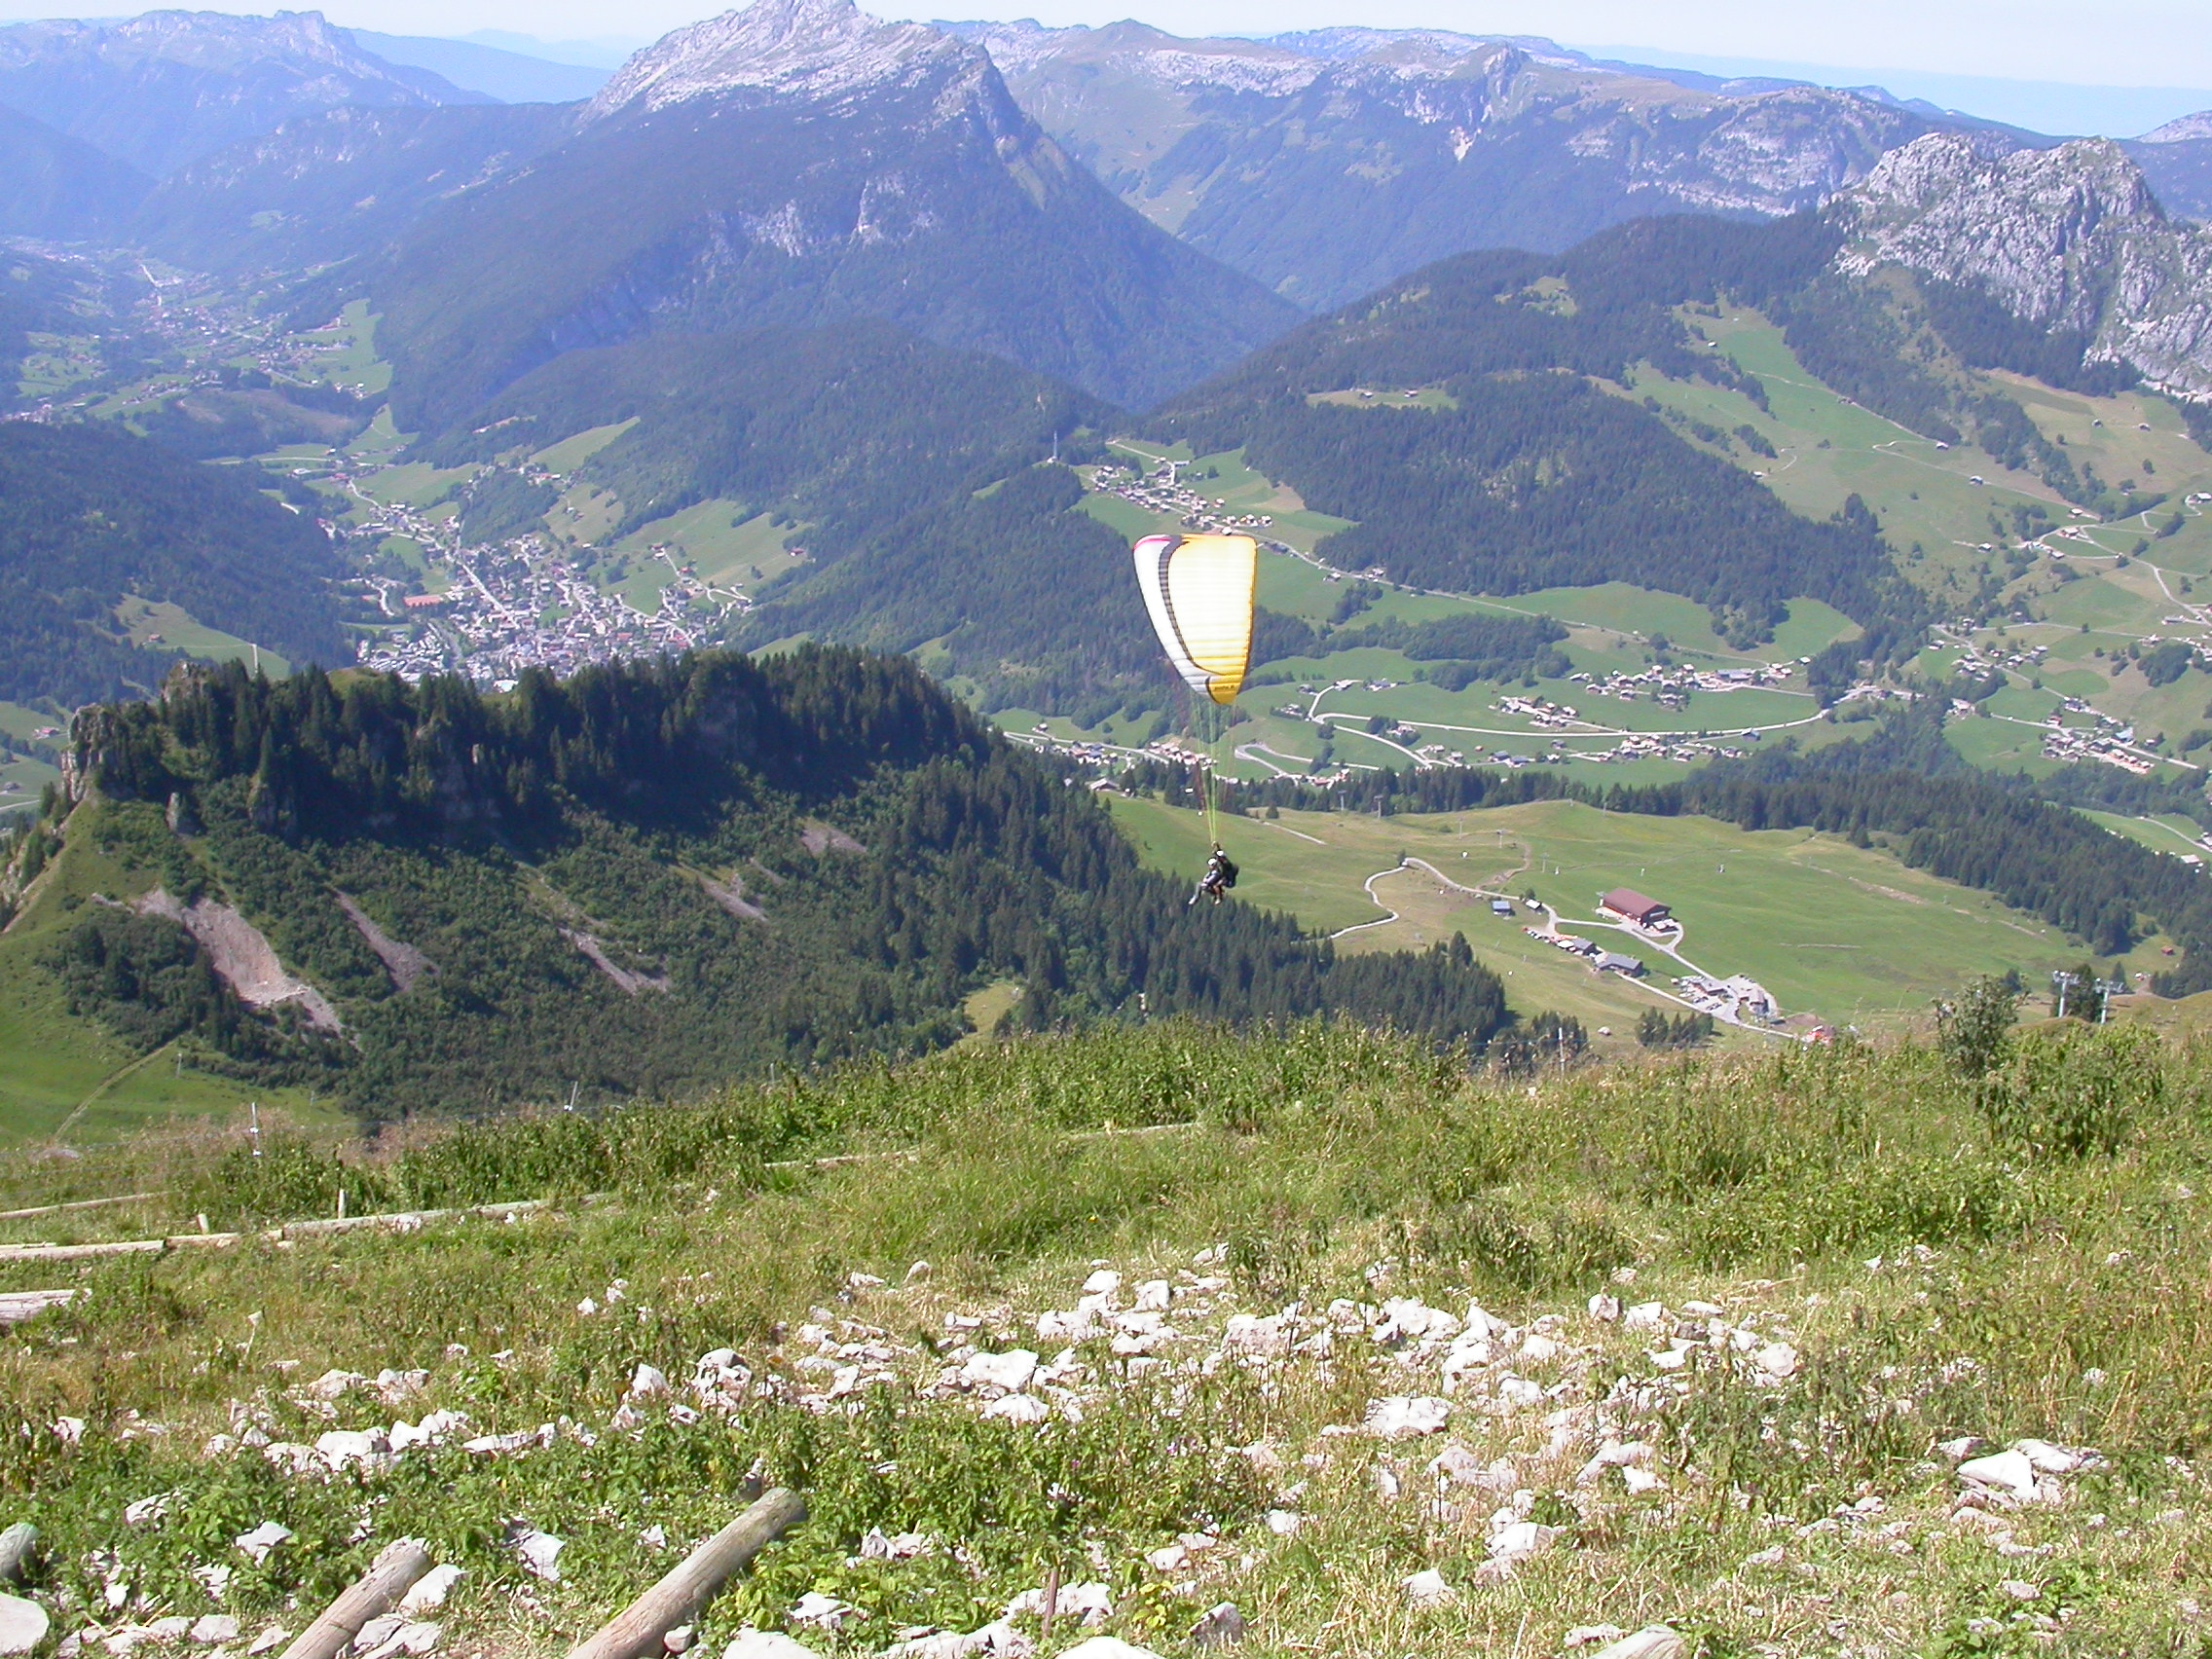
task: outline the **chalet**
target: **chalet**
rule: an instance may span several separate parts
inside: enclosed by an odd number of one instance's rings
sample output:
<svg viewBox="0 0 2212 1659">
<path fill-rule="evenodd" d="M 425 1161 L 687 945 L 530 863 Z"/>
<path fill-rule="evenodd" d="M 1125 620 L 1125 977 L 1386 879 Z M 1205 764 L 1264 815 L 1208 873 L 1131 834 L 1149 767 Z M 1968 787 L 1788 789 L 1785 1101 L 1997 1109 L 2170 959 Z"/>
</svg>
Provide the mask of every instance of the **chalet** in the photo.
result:
<svg viewBox="0 0 2212 1659">
<path fill-rule="evenodd" d="M 1645 972 L 1645 966 L 1641 959 L 1621 953 L 1600 950 L 1594 958 L 1596 968 L 1601 972 L 1615 972 L 1630 977 L 1641 977 Z"/>
<path fill-rule="evenodd" d="M 1672 919 L 1670 906 L 1633 890 L 1623 888 L 1604 893 L 1600 902 L 1601 907 L 1640 927 L 1654 928 L 1668 924 Z"/>
<path fill-rule="evenodd" d="M 1491 909 L 1493 914 L 1502 917 L 1511 917 L 1514 913 L 1512 903 L 1508 901 L 1500 899 L 1492 901 Z"/>
</svg>

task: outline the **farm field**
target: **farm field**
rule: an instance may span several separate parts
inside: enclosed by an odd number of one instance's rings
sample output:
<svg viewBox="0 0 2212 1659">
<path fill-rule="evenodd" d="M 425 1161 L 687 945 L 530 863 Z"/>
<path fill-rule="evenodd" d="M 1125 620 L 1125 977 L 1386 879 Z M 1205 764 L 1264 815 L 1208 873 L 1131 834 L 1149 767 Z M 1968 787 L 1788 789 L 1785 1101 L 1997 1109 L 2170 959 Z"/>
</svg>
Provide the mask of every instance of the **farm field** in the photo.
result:
<svg viewBox="0 0 2212 1659">
<path fill-rule="evenodd" d="M 1677 382 L 1648 371 L 1638 375 L 1628 390 L 1729 434 L 1748 424 L 1779 452 L 1769 460 L 1733 440 L 1723 447 L 1682 435 L 1761 478 L 1785 503 L 1809 517 L 1827 518 L 1854 493 L 1875 508 L 1907 574 L 1937 596 L 1965 600 L 1977 584 L 1986 543 L 1997 543 L 1989 518 L 2009 514 L 2015 503 L 2037 502 L 2064 521 L 2066 504 L 2040 477 L 2004 468 L 1976 447 L 1946 450 L 1832 391 L 1804 368 L 1773 323 L 1750 308 L 1735 308 L 1719 318 L 1691 314 L 1685 319 L 1761 382 L 1770 407 L 1763 411 L 1739 392 L 1702 383 Z"/>
<path fill-rule="evenodd" d="M 116 610 L 117 621 L 126 628 L 133 645 L 145 645 L 158 634 L 162 644 L 189 655 L 219 661 L 239 660 L 262 668 L 273 677 L 288 676 L 292 668 L 285 657 L 232 635 L 201 624 L 181 608 L 169 603 L 153 603 L 134 597 L 126 598 Z"/>
<path fill-rule="evenodd" d="M 1624 736 L 1699 736 L 1716 743 L 1754 744 L 1786 730 L 1813 747 L 1838 736 L 1802 685 L 1691 694 L 1681 710 L 1604 696 L 1562 678 L 1538 682 L 1477 682 L 1454 693 L 1424 682 L 1425 668 L 1395 648 L 1366 647 L 1314 658 L 1280 658 L 1258 667 L 1237 704 L 1244 717 L 1219 757 L 1223 774 L 1250 781 L 1311 770 L 1325 735 L 1311 714 L 1330 716 L 1329 760 L 1353 766 L 1409 765 L 1422 744 L 1475 761 L 1545 758 L 1610 782 L 1642 783 L 1681 776 L 1681 757 L 1614 756 Z M 1501 597 L 1444 594 L 1372 583 L 1360 588 L 1359 623 L 1420 623 L 1454 615 L 1552 616 L 1569 630 L 1560 648 L 1575 669 L 1596 679 L 1645 671 L 1663 651 L 1675 661 L 1707 671 L 1791 662 L 1858 633 L 1857 625 L 1825 604 L 1800 598 L 1769 643 L 1749 652 L 1720 641 L 1705 608 L 1681 597 L 1613 582 Z M 1297 551 L 1262 550 L 1256 602 L 1262 608 L 1318 625 L 1342 618 L 1350 592 L 1344 577 L 1311 557 L 1314 540 L 1343 523 L 1305 513 L 1295 495 L 1249 468 L 1239 450 L 1193 458 L 1186 448 L 1116 440 L 1128 460 L 1177 459 L 1180 482 L 1226 512 L 1270 514 L 1269 533 Z M 1056 740 L 1140 744 L 1155 733 L 1150 716 L 1085 728 L 1025 710 L 1006 710 L 996 718 L 1011 732 L 1044 731 Z M 1083 509 L 1128 539 L 1179 528 L 1177 517 L 1098 488 L 1094 471 Z M 1587 722 L 1593 729 L 1548 727 L 1497 705 L 1507 696 L 1541 697 Z M 1376 716 L 1422 727 L 1419 738 L 1400 740 L 1362 729 Z M 1305 712 L 1295 719 L 1277 712 L 1291 703 Z"/>
<path fill-rule="evenodd" d="M 1346 937 L 1341 949 L 1418 948 L 1459 932 L 1502 975 L 1519 1013 L 1552 1008 L 1618 1027 L 1665 999 L 1612 977 L 1598 977 L 1564 954 L 1526 937 L 1531 917 L 1493 918 L 1485 900 L 1456 893 L 1400 860 L 1419 857 L 1455 881 L 1518 894 L 1531 890 L 1567 922 L 1593 918 L 1599 892 L 1630 885 L 1671 903 L 1684 923 L 1680 955 L 1712 975 L 1749 974 L 1774 993 L 1784 1012 L 1874 1027 L 1921 1020 L 1932 999 L 1974 976 L 2015 969 L 2033 985 L 2085 954 L 2080 942 L 1985 896 L 1908 868 L 1886 853 L 1806 830 L 1745 831 L 1714 820 L 1613 814 L 1579 803 L 1555 801 L 1445 815 L 1366 816 L 1286 812 L 1277 820 L 1224 816 L 1223 843 L 1243 868 L 1237 895 L 1256 904 L 1289 911 L 1311 929 L 1334 932 L 1401 912 L 1400 919 Z M 1116 818 L 1154 866 L 1195 878 L 1203 859 L 1204 830 L 1197 812 L 1123 795 L 1110 798 Z M 1586 930 L 1603 943 L 1644 958 L 1658 980 L 1679 972 L 1652 944 L 1627 935 Z M 2155 940 L 2139 948 L 2130 969 L 2160 961 Z"/>
<path fill-rule="evenodd" d="M 713 587 L 749 592 L 798 565 L 787 545 L 803 537 L 806 527 L 788 524 L 779 529 L 769 512 L 752 513 L 744 503 L 718 497 L 645 525 L 613 544 L 616 554 L 643 555 L 657 543 L 670 545 L 697 567 L 699 577 Z"/>
</svg>

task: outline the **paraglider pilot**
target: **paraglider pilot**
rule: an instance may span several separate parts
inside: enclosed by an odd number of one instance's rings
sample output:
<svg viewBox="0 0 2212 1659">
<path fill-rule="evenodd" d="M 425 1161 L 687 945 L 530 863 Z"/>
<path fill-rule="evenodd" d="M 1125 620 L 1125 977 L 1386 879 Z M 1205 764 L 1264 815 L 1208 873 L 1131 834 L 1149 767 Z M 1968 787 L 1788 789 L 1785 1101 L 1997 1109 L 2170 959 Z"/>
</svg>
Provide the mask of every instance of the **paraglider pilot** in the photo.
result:
<svg viewBox="0 0 2212 1659">
<path fill-rule="evenodd" d="M 1209 856 L 1206 867 L 1189 903 L 1195 904 L 1198 897 L 1205 896 L 1217 904 L 1225 898 L 1227 891 L 1235 885 L 1238 871 L 1236 866 L 1220 844 L 1216 842 Z"/>
</svg>

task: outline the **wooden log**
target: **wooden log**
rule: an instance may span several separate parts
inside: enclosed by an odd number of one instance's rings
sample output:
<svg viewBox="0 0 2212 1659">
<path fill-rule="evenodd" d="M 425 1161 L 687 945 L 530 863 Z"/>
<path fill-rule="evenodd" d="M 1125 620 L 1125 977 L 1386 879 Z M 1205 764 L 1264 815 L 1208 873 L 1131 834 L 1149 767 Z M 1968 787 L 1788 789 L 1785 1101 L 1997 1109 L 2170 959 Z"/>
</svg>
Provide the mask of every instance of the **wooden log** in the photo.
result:
<svg viewBox="0 0 2212 1659">
<path fill-rule="evenodd" d="M 166 1195 L 160 1193 L 138 1193 L 0 1211 L 0 1222 L 27 1219 L 155 1199 Z"/>
<path fill-rule="evenodd" d="M 643 1659 L 662 1652 L 666 1632 L 692 1622 L 711 1598 L 768 1544 L 807 1518 L 803 1497 L 788 1489 L 776 1488 L 763 1494 L 739 1517 L 698 1548 L 596 1635 L 571 1650 L 569 1659 Z M 284 1659 L 305 1659 L 288 1653 Z"/>
<path fill-rule="evenodd" d="M 15 1292 L 0 1292 L 0 1326 L 11 1326 L 22 1322 L 52 1307 L 64 1305 L 74 1300 L 79 1293 L 75 1288 Z M 4 1534 L 0 1534 L 0 1561 L 4 1561 Z M 0 1567 L 0 1576 L 4 1576 L 4 1567 Z"/>
<path fill-rule="evenodd" d="M 368 1573 L 339 1596 L 335 1602 L 284 1649 L 281 1659 L 332 1659 L 345 1650 L 367 1622 L 388 1611 L 433 1565 L 423 1541 L 402 1538 L 386 1547 L 375 1560 Z"/>
<path fill-rule="evenodd" d="M 47 1243 L 0 1245 L 0 1262 L 64 1262 L 134 1254 L 160 1254 L 166 1248 L 163 1239 L 146 1239 L 65 1245 Z"/>
</svg>

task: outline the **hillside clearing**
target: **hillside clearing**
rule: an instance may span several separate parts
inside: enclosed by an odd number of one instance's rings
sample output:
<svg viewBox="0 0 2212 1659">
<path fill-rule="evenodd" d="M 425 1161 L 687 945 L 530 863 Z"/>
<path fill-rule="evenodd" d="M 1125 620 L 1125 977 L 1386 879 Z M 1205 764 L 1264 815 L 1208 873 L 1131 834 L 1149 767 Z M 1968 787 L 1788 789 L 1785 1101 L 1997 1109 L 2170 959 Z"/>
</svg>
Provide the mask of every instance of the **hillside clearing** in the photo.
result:
<svg viewBox="0 0 2212 1659">
<path fill-rule="evenodd" d="M 1243 868 L 1237 895 L 1259 905 L 1287 909 L 1312 930 L 1335 932 L 1382 915 L 1363 887 L 1371 876 L 1419 856 L 1470 887 L 1511 871 L 1499 890 L 1516 895 L 1530 889 L 1566 920 L 1592 918 L 1598 894 L 1623 884 L 1667 900 L 1687 927 L 1681 952 L 1713 975 L 1749 974 L 1775 994 L 1784 1012 L 1870 1025 L 1924 1019 L 1931 999 L 1968 977 L 2014 970 L 2041 984 L 2050 969 L 2079 961 L 2083 948 L 2039 920 L 1838 837 L 1802 830 L 1747 831 L 1714 820 L 1613 813 L 1576 802 L 1554 801 L 1440 815 L 1371 816 L 1285 812 L 1277 819 L 1223 817 L 1223 842 Z M 1401 920 L 1345 938 L 1340 949 L 1409 948 L 1458 933 L 1507 979 L 1509 999 L 1524 1015 L 1547 1008 L 1619 1027 L 1665 999 L 1586 968 L 1524 933 L 1535 916 L 1493 917 L 1486 901 L 1444 889 L 1435 879 L 1411 869 L 1390 876 L 1386 892 Z M 1194 874 L 1203 862 L 1203 828 L 1198 813 L 1126 796 L 1111 799 L 1117 819 L 1156 867 Z M 1681 970 L 1640 940 L 1584 928 L 1587 936 L 1646 960 L 1658 984 Z M 2155 943 L 2138 949 L 2147 962 L 2157 955 Z"/>
</svg>

